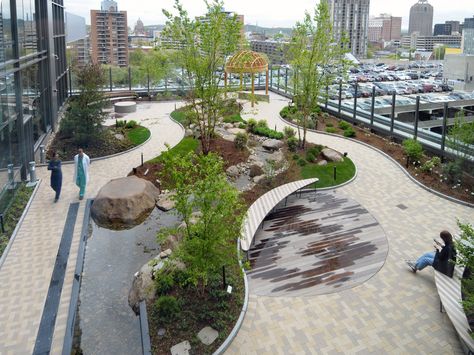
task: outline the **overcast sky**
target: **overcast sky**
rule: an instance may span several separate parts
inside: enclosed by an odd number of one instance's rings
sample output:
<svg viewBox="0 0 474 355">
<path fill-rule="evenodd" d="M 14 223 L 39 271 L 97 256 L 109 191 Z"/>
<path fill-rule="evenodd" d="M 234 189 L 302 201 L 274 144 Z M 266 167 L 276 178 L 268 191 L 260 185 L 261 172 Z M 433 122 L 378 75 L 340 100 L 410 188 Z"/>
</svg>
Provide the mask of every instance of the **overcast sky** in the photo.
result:
<svg viewBox="0 0 474 355">
<path fill-rule="evenodd" d="M 225 0 L 225 10 L 234 11 L 245 16 L 245 24 L 256 24 L 266 27 L 292 27 L 296 21 L 302 18 L 305 10 L 313 9 L 318 0 Z M 141 18 L 145 25 L 163 24 L 165 20 L 161 10 L 165 8 L 171 10 L 175 0 L 118 0 L 119 10 L 127 10 L 129 26 L 133 27 L 138 18 Z M 462 20 L 466 17 L 474 16 L 474 0 L 428 0 L 434 7 L 434 23 L 441 23 L 447 20 Z M 382 13 L 390 13 L 394 16 L 403 16 L 403 28 L 408 28 L 408 18 L 410 6 L 417 0 L 370 0 L 370 15 L 376 15 Z M 100 9 L 100 0 L 65 0 L 66 11 L 85 17 L 88 24 L 90 24 L 90 9 Z M 200 0 L 181 0 L 184 6 L 192 16 L 201 15 L 204 11 L 204 2 Z"/>
</svg>

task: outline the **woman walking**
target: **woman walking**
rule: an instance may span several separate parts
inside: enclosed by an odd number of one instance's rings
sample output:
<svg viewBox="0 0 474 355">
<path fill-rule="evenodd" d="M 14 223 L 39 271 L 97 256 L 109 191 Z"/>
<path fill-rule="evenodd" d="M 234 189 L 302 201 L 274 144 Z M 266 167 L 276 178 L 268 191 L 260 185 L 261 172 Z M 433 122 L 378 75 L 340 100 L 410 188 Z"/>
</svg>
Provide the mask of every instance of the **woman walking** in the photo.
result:
<svg viewBox="0 0 474 355">
<path fill-rule="evenodd" d="M 52 158 L 49 162 L 48 166 L 48 170 L 52 170 L 51 171 L 50 185 L 55 192 L 55 197 L 54 202 L 56 203 L 58 200 L 60 196 L 62 184 L 62 177 L 61 162 L 59 159 L 57 152 L 53 152 Z"/>
<path fill-rule="evenodd" d="M 78 148 L 78 154 L 74 157 L 75 167 L 74 182 L 80 188 L 79 195 L 79 199 L 82 200 L 85 194 L 85 188 L 89 181 L 89 172 L 90 160 L 88 156 L 84 153 L 82 148 Z"/>
</svg>

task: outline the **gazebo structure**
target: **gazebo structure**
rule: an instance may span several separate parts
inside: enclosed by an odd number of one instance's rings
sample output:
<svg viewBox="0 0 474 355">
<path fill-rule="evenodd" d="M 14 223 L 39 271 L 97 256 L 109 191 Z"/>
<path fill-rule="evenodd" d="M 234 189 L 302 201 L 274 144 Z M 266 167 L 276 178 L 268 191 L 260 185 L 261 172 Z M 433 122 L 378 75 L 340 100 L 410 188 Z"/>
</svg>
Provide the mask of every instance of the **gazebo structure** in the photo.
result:
<svg viewBox="0 0 474 355">
<path fill-rule="evenodd" d="M 260 54 L 249 50 L 242 50 L 237 53 L 231 58 L 229 60 L 225 66 L 225 70 L 224 77 L 225 86 L 227 87 L 227 75 L 231 73 L 240 74 L 240 85 L 242 90 L 242 84 L 243 74 L 251 73 L 252 89 L 252 95 L 254 95 L 255 88 L 254 79 L 255 73 L 266 72 L 266 82 L 265 86 L 266 90 L 266 95 L 268 95 L 269 81 L 269 76 L 268 63 L 267 59 Z M 254 106 L 254 102 L 252 99 L 252 107 Z"/>
</svg>

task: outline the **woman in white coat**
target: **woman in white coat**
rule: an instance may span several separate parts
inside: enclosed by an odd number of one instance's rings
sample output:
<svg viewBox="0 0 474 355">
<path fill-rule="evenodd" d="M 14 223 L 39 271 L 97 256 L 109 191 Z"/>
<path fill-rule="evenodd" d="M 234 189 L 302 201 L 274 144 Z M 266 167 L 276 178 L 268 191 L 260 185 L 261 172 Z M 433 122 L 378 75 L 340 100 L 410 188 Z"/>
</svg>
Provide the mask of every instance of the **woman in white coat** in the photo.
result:
<svg viewBox="0 0 474 355">
<path fill-rule="evenodd" d="M 84 198 L 86 185 L 88 184 L 89 180 L 89 175 L 90 159 L 84 152 L 82 148 L 78 148 L 78 154 L 74 157 L 75 169 L 74 176 L 74 180 L 73 180 L 80 190 L 79 193 L 79 199 L 81 200 Z"/>
</svg>

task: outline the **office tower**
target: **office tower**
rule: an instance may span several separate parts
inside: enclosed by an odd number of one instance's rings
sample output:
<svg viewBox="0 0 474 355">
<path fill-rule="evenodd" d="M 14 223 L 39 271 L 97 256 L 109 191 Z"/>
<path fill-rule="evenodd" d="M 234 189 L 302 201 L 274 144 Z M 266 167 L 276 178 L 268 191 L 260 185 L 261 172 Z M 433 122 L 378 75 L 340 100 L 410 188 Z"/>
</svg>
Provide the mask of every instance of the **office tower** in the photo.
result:
<svg viewBox="0 0 474 355">
<path fill-rule="evenodd" d="M 410 8 L 409 26 L 409 35 L 415 32 L 418 32 L 420 36 L 432 36 L 433 32 L 433 6 L 429 4 L 427 0 L 420 0 Z"/>
<path fill-rule="evenodd" d="M 447 35 L 451 35 L 453 31 L 452 30 L 452 25 L 447 23 L 443 23 L 445 24 L 435 24 L 433 34 L 434 36 Z"/>
<path fill-rule="evenodd" d="M 460 21 L 446 21 L 445 24 L 451 26 L 451 33 L 449 34 L 456 33 L 461 33 Z"/>
<path fill-rule="evenodd" d="M 462 39 L 462 45 L 463 53 L 466 54 L 474 55 L 474 17 L 470 18 L 466 18 L 464 22 L 463 32 Z"/>
<path fill-rule="evenodd" d="M 127 11 L 118 11 L 118 7 L 116 1 L 104 0 L 101 4 L 101 10 L 91 10 L 91 32 L 90 36 L 91 44 L 91 57 L 93 62 L 102 64 L 106 64 L 123 67 L 128 66 L 128 36 Z"/>
<path fill-rule="evenodd" d="M 0 163 L 0 199 L 5 191 L 12 187 L 9 181 L 7 166 L 13 167 L 14 177 L 26 179 L 28 162 L 35 160 L 35 154 L 51 132 L 57 125 L 57 113 L 67 96 L 67 70 L 65 46 L 64 0 L 0 0 Z"/>
<path fill-rule="evenodd" d="M 85 18 L 71 13 L 66 12 L 66 41 L 69 63 L 71 65 L 82 67 L 89 62 L 90 58 L 89 37 L 87 31 Z"/>
<path fill-rule="evenodd" d="M 370 18 L 369 23 L 368 34 L 368 38 L 370 42 L 388 42 L 401 39 L 401 31 L 402 17 L 394 17 L 390 15 L 386 14 L 382 14 L 379 16 Z"/>
<path fill-rule="evenodd" d="M 328 0 L 330 8 L 330 13 L 334 31 L 334 35 L 337 42 L 342 43 L 342 38 L 347 37 L 347 47 L 356 57 L 365 57 L 367 52 L 369 15 L 369 10 L 370 0 Z"/>
</svg>

